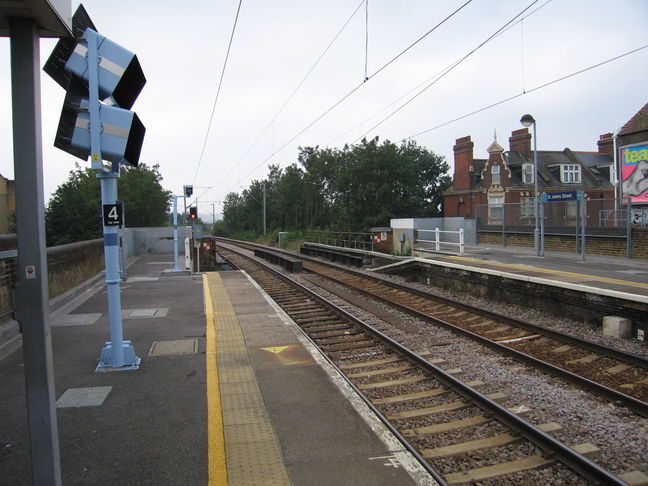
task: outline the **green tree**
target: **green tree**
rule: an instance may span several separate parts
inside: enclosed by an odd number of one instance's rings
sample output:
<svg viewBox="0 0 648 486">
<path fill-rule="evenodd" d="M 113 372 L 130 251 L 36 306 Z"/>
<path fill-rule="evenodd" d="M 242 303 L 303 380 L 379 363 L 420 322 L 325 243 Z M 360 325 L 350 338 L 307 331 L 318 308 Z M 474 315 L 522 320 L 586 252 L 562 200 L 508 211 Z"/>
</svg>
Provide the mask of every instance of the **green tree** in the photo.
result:
<svg viewBox="0 0 648 486">
<path fill-rule="evenodd" d="M 70 172 L 67 180 L 57 188 L 49 202 L 45 215 L 47 241 L 48 247 L 77 241 L 81 241 L 100 237 L 102 233 L 102 221 L 100 183 L 92 169 L 84 169 L 77 163 L 74 170 Z M 159 165 L 149 167 L 141 163 L 138 168 L 122 168 L 118 184 L 118 198 L 124 202 L 126 227 L 159 226 L 168 224 L 167 214 L 171 193 L 163 189 L 161 185 L 162 178 L 159 172 Z"/>
<path fill-rule="evenodd" d="M 294 163 L 283 169 L 276 165 L 270 165 L 268 179 L 264 181 L 255 181 L 240 194 L 230 193 L 226 198 L 223 211 L 225 221 L 218 229 L 231 235 L 249 232 L 258 235 L 262 232 L 262 196 L 265 183 L 267 198 L 267 227 L 269 231 L 274 229 L 293 230 L 317 228 L 357 231 L 366 231 L 369 227 L 388 225 L 391 218 L 404 217 L 433 217 L 441 214 L 442 192 L 449 186 L 448 165 L 443 158 L 411 141 L 398 145 L 387 140 L 381 143 L 376 139 L 337 149 L 313 147 L 299 148 L 298 160 L 300 166 Z"/>
</svg>

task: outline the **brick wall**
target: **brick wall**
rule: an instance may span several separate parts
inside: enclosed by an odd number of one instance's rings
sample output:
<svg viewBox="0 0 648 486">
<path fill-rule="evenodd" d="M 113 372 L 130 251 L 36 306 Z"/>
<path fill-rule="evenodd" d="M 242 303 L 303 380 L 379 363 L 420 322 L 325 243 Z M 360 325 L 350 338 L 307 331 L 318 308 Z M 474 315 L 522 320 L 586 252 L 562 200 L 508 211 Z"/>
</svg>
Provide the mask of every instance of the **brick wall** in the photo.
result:
<svg viewBox="0 0 648 486">
<path fill-rule="evenodd" d="M 586 236 L 586 253 L 600 255 L 623 257 L 627 256 L 626 238 Z M 546 235 L 545 240 L 545 250 L 553 251 L 576 252 L 576 236 L 566 236 Z M 632 232 L 633 245 L 632 258 L 648 259 L 648 228 L 634 228 Z M 506 245 L 534 247 L 533 234 L 506 233 Z M 502 233 L 478 232 L 479 244 L 502 244 Z"/>
</svg>

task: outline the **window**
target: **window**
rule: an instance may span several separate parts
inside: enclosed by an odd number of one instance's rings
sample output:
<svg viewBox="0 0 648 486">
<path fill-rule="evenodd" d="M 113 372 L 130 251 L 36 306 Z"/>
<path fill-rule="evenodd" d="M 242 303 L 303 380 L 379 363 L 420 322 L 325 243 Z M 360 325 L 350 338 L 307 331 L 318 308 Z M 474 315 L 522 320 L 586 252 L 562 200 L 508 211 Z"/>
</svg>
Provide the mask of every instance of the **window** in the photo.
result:
<svg viewBox="0 0 648 486">
<path fill-rule="evenodd" d="M 489 197 L 488 207 L 489 213 L 489 218 L 503 218 L 503 197 Z"/>
<path fill-rule="evenodd" d="M 533 184 L 534 182 L 534 168 L 533 164 L 524 163 L 522 167 L 522 182 L 525 184 Z"/>
<path fill-rule="evenodd" d="M 561 183 L 581 183 L 581 169 L 579 165 L 561 165 Z"/>
<path fill-rule="evenodd" d="M 535 217 L 535 197 L 521 197 L 521 206 L 520 204 L 521 217 Z"/>
<path fill-rule="evenodd" d="M 501 183 L 500 176 L 500 166 L 498 165 L 493 165 L 491 168 L 491 183 L 494 184 L 499 184 Z"/>
</svg>

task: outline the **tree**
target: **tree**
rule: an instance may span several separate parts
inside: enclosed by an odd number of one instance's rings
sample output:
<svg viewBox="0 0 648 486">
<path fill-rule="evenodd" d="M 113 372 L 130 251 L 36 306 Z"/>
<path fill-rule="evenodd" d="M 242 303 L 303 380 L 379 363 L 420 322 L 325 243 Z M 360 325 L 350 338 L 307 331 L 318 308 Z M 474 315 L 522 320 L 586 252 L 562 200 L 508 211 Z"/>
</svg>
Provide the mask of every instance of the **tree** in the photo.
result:
<svg viewBox="0 0 648 486">
<path fill-rule="evenodd" d="M 51 246 L 97 238 L 102 235 L 102 221 L 100 183 L 92 169 L 84 169 L 77 163 L 66 181 L 57 188 L 49 202 L 45 215 L 47 244 Z M 167 214 L 171 193 L 163 189 L 161 185 L 162 178 L 159 172 L 159 166 L 155 165 L 150 168 L 141 163 L 138 168 L 122 168 L 118 184 L 118 198 L 124 202 L 126 223 L 127 227 L 158 226 L 167 224 Z"/>
<path fill-rule="evenodd" d="M 231 235 L 244 232 L 261 233 L 263 185 L 265 185 L 267 198 L 267 225 L 270 230 L 280 228 L 284 230 L 293 229 L 324 228 L 355 231 L 365 231 L 374 226 L 388 225 L 390 219 L 401 217 L 431 217 L 440 215 L 442 192 L 450 185 L 450 178 L 446 173 L 449 168 L 443 158 L 411 141 L 398 145 L 387 140 L 380 144 L 377 138 L 338 149 L 312 147 L 299 148 L 298 160 L 302 167 L 293 163 L 282 170 L 278 165 L 270 165 L 268 179 L 264 181 L 255 181 L 240 194 L 230 193 L 226 198 L 223 211 L 225 223 L 218 229 Z"/>
</svg>

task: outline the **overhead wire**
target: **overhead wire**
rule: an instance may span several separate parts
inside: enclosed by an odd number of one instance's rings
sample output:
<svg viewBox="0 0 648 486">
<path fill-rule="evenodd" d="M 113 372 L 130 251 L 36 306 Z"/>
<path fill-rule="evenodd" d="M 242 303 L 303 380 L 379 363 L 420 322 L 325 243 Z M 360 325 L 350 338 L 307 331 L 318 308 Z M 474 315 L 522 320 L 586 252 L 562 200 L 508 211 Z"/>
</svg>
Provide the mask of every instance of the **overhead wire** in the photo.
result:
<svg viewBox="0 0 648 486">
<path fill-rule="evenodd" d="M 465 55 L 456 61 L 440 75 L 391 113 L 351 143 L 356 143 L 396 114 L 416 99 L 467 59 L 473 54 L 502 32 L 519 17 L 540 0 L 535 0 L 517 14 L 496 31 Z"/>
<path fill-rule="evenodd" d="M 234 36 L 240 13 L 242 2 L 242 0 L 239 0 L 235 18 L 230 37 L 226 54 L 221 73 L 220 78 L 209 121 L 196 170 L 191 184 L 194 184 L 201 164 L 202 162 L 206 146 L 209 136 L 215 112 L 223 81 L 225 72 L 229 57 Z"/>
<path fill-rule="evenodd" d="M 286 99 L 278 110 L 262 131 L 240 159 L 221 180 L 224 181 L 242 162 L 276 120 L 301 87 L 323 58 L 356 14 L 360 8 L 367 0 L 361 0 L 353 12 L 338 31 L 301 80 Z M 274 155 L 274 150 L 272 155 Z"/>
<path fill-rule="evenodd" d="M 494 107 L 539 90 L 578 75 L 617 60 L 635 53 L 644 49 L 648 48 L 648 44 L 626 52 L 598 63 L 553 80 L 528 90 L 524 91 L 491 104 L 430 128 L 413 135 L 406 137 L 406 139 L 412 139 L 429 132 L 443 127 Z"/>
<path fill-rule="evenodd" d="M 363 125 L 403 99 L 410 94 L 443 73 L 453 65 L 453 62 L 433 75 L 427 78 L 414 87 L 409 90 L 399 97 L 374 113 L 362 121 L 327 143 L 327 146 L 332 144 L 341 138 L 347 135 Z M 526 15 L 497 34 L 493 39 L 503 34 L 535 13 L 551 2 L 553 0 L 546 0 L 544 3 L 533 10 Z"/>
<path fill-rule="evenodd" d="M 473 1 L 468 0 L 456 9 L 437 24 L 409 45 L 399 53 L 384 64 L 364 81 L 353 88 L 346 94 L 307 125 L 291 138 L 287 141 L 244 176 L 229 187 L 237 185 L 244 179 L 248 177 L 252 174 L 268 161 L 278 152 L 282 150 L 295 140 L 351 96 L 363 86 L 365 85 L 367 81 L 373 78 L 393 63 L 399 58 L 429 35 L 461 11 L 465 7 Z"/>
</svg>

